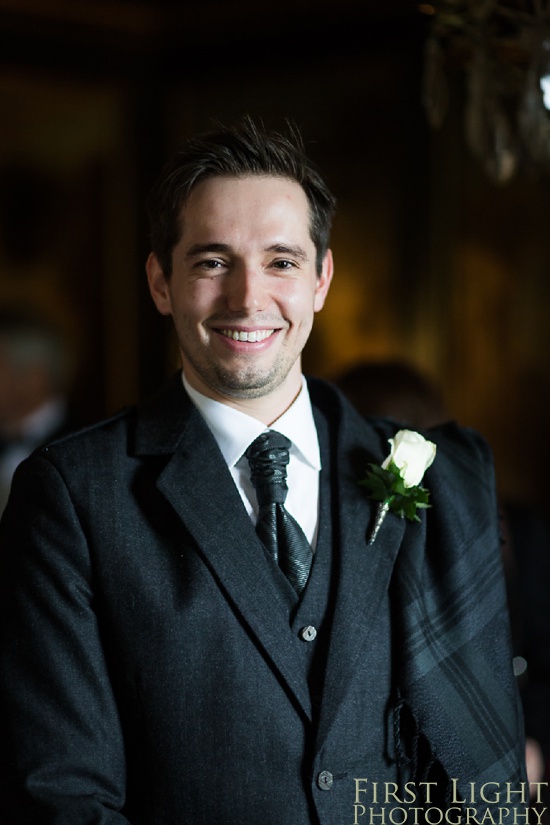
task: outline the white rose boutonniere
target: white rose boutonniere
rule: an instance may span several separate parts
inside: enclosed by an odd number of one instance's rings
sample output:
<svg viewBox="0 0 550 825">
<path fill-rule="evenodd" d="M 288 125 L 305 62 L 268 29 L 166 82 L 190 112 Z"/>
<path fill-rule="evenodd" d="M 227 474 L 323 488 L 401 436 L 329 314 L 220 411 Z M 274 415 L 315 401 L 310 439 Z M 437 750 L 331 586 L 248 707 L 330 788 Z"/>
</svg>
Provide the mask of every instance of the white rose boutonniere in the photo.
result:
<svg viewBox="0 0 550 825">
<path fill-rule="evenodd" d="M 420 521 L 417 509 L 430 507 L 428 490 L 420 485 L 425 472 L 435 459 L 436 445 L 413 430 L 399 430 L 394 438 L 390 438 L 391 452 L 381 465 L 370 464 L 365 478 L 359 483 L 366 486 L 372 499 L 380 502 L 375 523 L 368 543 L 373 544 L 388 511 L 413 521 Z"/>
</svg>

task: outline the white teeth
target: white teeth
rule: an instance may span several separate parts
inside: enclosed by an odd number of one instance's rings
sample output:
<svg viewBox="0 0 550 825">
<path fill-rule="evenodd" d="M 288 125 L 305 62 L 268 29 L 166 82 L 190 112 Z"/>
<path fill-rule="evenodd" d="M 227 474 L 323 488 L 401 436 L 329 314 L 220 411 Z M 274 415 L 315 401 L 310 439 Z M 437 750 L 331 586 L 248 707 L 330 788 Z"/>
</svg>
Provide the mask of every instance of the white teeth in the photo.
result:
<svg viewBox="0 0 550 825">
<path fill-rule="evenodd" d="M 239 342 L 258 342 L 263 340 L 273 334 L 274 330 L 256 330 L 249 332 L 233 330 L 221 330 L 222 334 Z"/>
</svg>

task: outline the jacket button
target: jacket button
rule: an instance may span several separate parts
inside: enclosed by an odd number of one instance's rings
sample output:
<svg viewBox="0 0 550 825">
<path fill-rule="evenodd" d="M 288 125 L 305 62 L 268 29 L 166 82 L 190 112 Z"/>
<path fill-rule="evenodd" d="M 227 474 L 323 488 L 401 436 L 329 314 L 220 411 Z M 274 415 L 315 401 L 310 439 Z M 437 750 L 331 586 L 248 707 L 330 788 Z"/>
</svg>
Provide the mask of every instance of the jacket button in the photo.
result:
<svg viewBox="0 0 550 825">
<path fill-rule="evenodd" d="M 313 641 L 317 635 L 317 631 L 315 627 L 310 625 L 302 628 L 299 633 L 299 634 L 303 641 L 309 642 Z"/>
<path fill-rule="evenodd" d="M 322 790 L 328 791 L 332 789 L 333 783 L 333 774 L 329 771 L 324 770 L 318 774 L 317 781 L 318 787 Z"/>
</svg>

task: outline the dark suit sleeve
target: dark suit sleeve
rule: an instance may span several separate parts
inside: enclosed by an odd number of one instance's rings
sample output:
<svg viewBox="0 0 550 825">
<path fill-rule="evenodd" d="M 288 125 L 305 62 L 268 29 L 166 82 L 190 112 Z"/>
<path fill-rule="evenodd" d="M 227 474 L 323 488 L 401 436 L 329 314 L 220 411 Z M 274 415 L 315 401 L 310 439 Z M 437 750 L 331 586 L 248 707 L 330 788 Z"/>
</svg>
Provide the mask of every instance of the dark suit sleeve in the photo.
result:
<svg viewBox="0 0 550 825">
<path fill-rule="evenodd" d="M 0 527 L 0 783 L 1 820 L 12 825 L 88 825 L 122 825 L 129 821 L 118 812 L 124 807 L 125 761 L 120 723 L 103 654 L 92 589 L 93 563 L 83 527 L 63 478 L 47 458 L 38 455 L 23 464 L 16 475 L 12 495 Z"/>
</svg>

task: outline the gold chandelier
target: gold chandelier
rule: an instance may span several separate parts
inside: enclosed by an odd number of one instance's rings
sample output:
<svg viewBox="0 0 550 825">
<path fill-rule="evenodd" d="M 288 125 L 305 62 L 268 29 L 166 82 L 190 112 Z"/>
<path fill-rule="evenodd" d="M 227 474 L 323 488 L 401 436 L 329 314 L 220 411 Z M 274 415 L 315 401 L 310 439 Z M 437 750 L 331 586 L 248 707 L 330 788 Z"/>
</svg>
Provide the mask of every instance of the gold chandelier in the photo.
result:
<svg viewBox="0 0 550 825">
<path fill-rule="evenodd" d="M 466 74 L 464 123 L 466 143 L 494 182 L 505 183 L 525 169 L 537 174 L 550 174 L 550 0 L 441 0 L 437 2 L 419 4 L 420 11 L 430 16 L 430 27 L 426 45 L 423 85 L 423 104 L 430 124 L 438 129 L 444 121 L 449 102 L 449 76 L 455 66 L 463 68 Z"/>
</svg>

